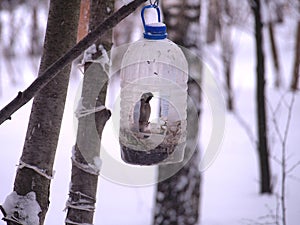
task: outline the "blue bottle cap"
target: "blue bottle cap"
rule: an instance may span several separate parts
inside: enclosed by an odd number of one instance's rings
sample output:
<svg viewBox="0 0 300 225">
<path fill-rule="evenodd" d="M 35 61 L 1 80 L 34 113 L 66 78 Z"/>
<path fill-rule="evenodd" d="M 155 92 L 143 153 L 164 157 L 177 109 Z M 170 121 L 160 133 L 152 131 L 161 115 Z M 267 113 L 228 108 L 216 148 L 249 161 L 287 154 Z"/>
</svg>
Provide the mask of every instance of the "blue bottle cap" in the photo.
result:
<svg viewBox="0 0 300 225">
<path fill-rule="evenodd" d="M 144 34 L 144 38 L 148 39 L 153 40 L 165 39 L 167 37 L 166 26 L 164 23 L 158 22 L 159 23 L 154 23 L 148 24 L 144 26 L 145 31 Z"/>
</svg>

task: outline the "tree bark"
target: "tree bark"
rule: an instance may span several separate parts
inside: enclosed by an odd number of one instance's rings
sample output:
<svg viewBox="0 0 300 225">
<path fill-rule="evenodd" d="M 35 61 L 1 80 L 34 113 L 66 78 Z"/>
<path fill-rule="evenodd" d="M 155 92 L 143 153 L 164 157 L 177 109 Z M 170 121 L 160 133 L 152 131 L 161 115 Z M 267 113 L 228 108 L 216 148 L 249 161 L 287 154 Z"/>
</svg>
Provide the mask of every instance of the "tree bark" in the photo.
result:
<svg viewBox="0 0 300 225">
<path fill-rule="evenodd" d="M 184 159 L 182 163 L 167 165 L 163 165 L 159 166 L 159 180 L 161 180 L 165 173 L 170 170 L 179 170 L 176 168 L 181 168 L 177 173 L 170 178 L 157 184 L 156 201 L 155 205 L 154 220 L 153 224 L 183 224 L 188 225 L 197 224 L 199 217 L 201 176 L 198 168 L 199 164 L 199 146 L 193 151 L 195 147 L 187 141 Z M 170 4 L 162 3 L 165 21 L 168 28 L 168 34 L 170 39 L 198 53 L 200 48 L 198 39 L 199 35 L 197 32 L 199 29 L 192 30 L 192 27 L 199 27 L 200 9 L 200 1 L 193 2 L 187 1 L 174 1 Z M 189 71 L 197 77 L 198 83 L 194 80 L 190 79 L 188 83 L 189 96 L 193 99 L 194 103 L 197 107 L 198 116 L 200 115 L 201 95 L 201 91 L 199 86 L 199 82 L 201 70 L 201 66 L 198 61 L 193 65 L 190 63 L 196 59 L 189 59 Z M 197 134 L 199 124 L 191 119 L 189 109 L 187 115 L 187 140 L 195 139 Z M 197 69 L 192 71 L 191 68 L 197 64 Z M 182 10 L 174 10 L 174 8 L 180 9 Z"/>
<path fill-rule="evenodd" d="M 24 196 L 30 192 L 35 192 L 37 201 L 42 211 L 39 214 L 39 224 L 43 225 L 49 204 L 50 184 L 50 180 L 53 175 L 53 166 L 62 119 L 69 80 L 70 65 L 59 73 L 59 75 L 45 86 L 43 90 L 39 92 L 34 99 L 22 155 L 20 161 L 20 165 L 17 171 L 14 186 L 14 191 L 19 195 Z M 50 6 L 43 54 L 39 71 L 40 77 L 44 72 L 57 58 L 66 53 L 68 49 L 76 43 L 77 24 L 79 13 L 79 0 L 73 1 L 52 0 Z M 22 222 L 22 217 L 17 210 L 13 216 Z M 10 222 L 7 224 L 19 224 L 14 222 Z"/>
<path fill-rule="evenodd" d="M 80 13 L 80 17 L 78 26 L 77 41 L 78 42 L 84 38 L 88 33 L 88 26 L 90 14 L 90 0 L 81 0 Z"/>
<path fill-rule="evenodd" d="M 31 40 L 29 52 L 29 56 L 35 57 L 36 56 L 40 56 L 42 52 L 41 36 L 39 26 L 38 12 L 39 4 L 37 3 L 31 5 L 32 9 L 32 18 L 31 31 L 30 36 L 31 34 Z"/>
<path fill-rule="evenodd" d="M 275 87 L 278 88 L 281 86 L 281 77 L 280 70 L 281 72 L 280 65 L 278 51 L 277 45 L 276 41 L 275 28 L 276 23 L 280 23 L 283 21 L 282 8 L 281 4 L 279 2 L 275 1 L 266 0 L 266 4 L 268 8 L 268 20 L 267 26 L 270 42 L 271 52 L 273 60 L 273 63 L 275 71 Z"/>
<path fill-rule="evenodd" d="M 28 102 L 41 90 L 67 65 L 79 56 L 83 51 L 89 47 L 105 33 L 117 24 L 123 19 L 135 10 L 139 6 L 147 0 L 135 0 L 130 3 L 126 5 L 121 8 L 100 24 L 99 24 L 95 30 L 91 32 L 84 38 L 69 50 L 69 51 L 59 58 L 42 73 L 27 89 L 22 92 L 19 92 L 17 96 L 0 111 L 0 124 L 7 120 L 11 119 L 11 115 Z"/>
<path fill-rule="evenodd" d="M 291 90 L 294 91 L 298 90 L 298 86 L 300 73 L 300 21 L 298 21 L 297 30 L 296 38 L 295 43 L 295 54 L 294 61 L 293 72 L 293 76 L 291 84 Z M 299 13 L 300 11 L 300 6 L 299 7 Z M 300 3 L 298 4 L 300 5 Z"/>
<path fill-rule="evenodd" d="M 220 22 L 219 24 L 220 18 L 220 13 L 219 6 L 220 4 L 218 0 L 209 0 L 208 9 L 207 29 L 206 32 L 206 43 L 209 44 L 213 43 L 215 42 L 217 33 L 220 29 Z"/>
<path fill-rule="evenodd" d="M 272 22 L 270 21 L 268 24 L 268 30 L 270 41 L 272 55 L 274 67 L 275 69 L 275 87 L 279 88 L 281 85 L 281 79 L 280 68 L 279 59 L 278 55 L 277 46 L 274 33 L 274 26 Z"/>
<path fill-rule="evenodd" d="M 269 162 L 269 158 L 267 138 L 267 125 L 265 103 L 265 67 L 264 63 L 263 40 L 263 35 L 262 31 L 263 27 L 261 15 L 261 0 L 255 0 L 251 3 L 255 21 L 255 28 L 256 50 L 256 54 L 257 60 L 256 71 L 257 87 L 256 91 L 257 113 L 257 126 L 258 140 L 258 144 L 257 148 L 259 156 L 260 180 L 260 193 L 272 193 L 271 180 L 271 175 Z"/>
<path fill-rule="evenodd" d="M 231 69 L 232 61 L 231 63 L 232 57 L 226 59 L 223 55 L 223 59 L 224 71 L 226 80 L 227 98 L 227 108 L 229 111 L 233 111 L 234 109 L 233 91 L 232 88 L 232 76 Z"/>
<path fill-rule="evenodd" d="M 232 18 L 230 1 L 224 1 L 220 3 L 219 4 L 219 19 L 218 17 L 219 23 L 220 39 L 222 51 L 221 56 L 223 64 L 223 69 L 225 77 L 226 83 L 227 100 L 226 101 L 227 105 L 227 109 L 230 111 L 234 111 L 234 100 L 232 84 L 232 71 L 233 51 L 234 53 L 233 44 L 231 39 L 232 27 Z"/>
<path fill-rule="evenodd" d="M 66 225 L 79 224 L 93 224 L 93 219 L 96 200 L 98 177 L 100 169 L 96 159 L 101 162 L 99 157 L 100 153 L 100 147 L 102 132 L 107 121 L 111 115 L 109 110 L 105 109 L 79 118 L 76 144 L 74 148 L 74 153 L 72 157 L 72 173 L 69 197 L 67 204 L 68 209 L 66 221 Z M 85 73 L 81 98 L 81 104 L 86 109 L 90 109 L 100 107 L 105 105 L 108 77 L 105 66 L 100 64 L 92 64 L 88 62 L 85 65 Z M 107 1 L 91 0 L 89 26 L 92 31 L 97 24 L 107 18 L 113 12 L 114 4 L 113 0 Z M 111 30 L 95 43 L 95 53 L 91 56 L 95 59 L 101 56 L 103 49 L 108 52 L 112 46 L 112 32 Z M 88 170 L 84 168 L 89 168 Z"/>
</svg>

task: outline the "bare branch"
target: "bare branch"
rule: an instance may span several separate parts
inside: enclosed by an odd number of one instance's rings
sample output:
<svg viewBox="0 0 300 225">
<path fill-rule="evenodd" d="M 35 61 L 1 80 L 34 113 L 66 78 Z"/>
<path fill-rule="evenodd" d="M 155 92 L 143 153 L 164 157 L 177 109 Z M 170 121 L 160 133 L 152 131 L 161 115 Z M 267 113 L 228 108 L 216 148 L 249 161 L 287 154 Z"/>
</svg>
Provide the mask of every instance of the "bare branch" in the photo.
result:
<svg viewBox="0 0 300 225">
<path fill-rule="evenodd" d="M 134 11 L 138 7 L 147 0 L 135 0 L 130 3 L 122 7 L 108 18 L 104 21 L 84 38 L 73 47 L 64 55 L 60 58 L 47 69 L 37 78 L 33 82 L 27 89 L 22 92 L 19 92 L 17 96 L 0 111 L 0 124 L 7 120 L 11 118 L 11 115 L 28 102 L 44 87 L 67 65 L 77 58 L 80 54 L 97 40 L 109 30 Z"/>
<path fill-rule="evenodd" d="M 291 173 L 291 172 L 299 166 L 300 166 L 300 161 L 299 161 L 296 163 L 288 169 L 286 171 L 287 174 Z"/>
<path fill-rule="evenodd" d="M 295 100 L 295 95 L 293 92 L 290 102 L 287 102 L 285 98 L 286 93 L 284 93 L 281 97 L 279 102 L 274 110 L 270 103 L 269 105 L 272 115 L 272 122 L 273 122 L 276 133 L 280 140 L 281 146 L 281 151 L 282 151 L 280 163 L 281 165 L 281 178 L 282 176 L 281 185 L 281 192 L 279 197 L 280 201 L 281 217 L 282 225 L 286 225 L 287 224 L 286 217 L 286 197 L 285 199 L 286 190 L 285 192 L 286 186 L 286 180 L 288 173 L 289 173 L 298 166 L 300 165 L 300 161 L 294 165 L 289 169 L 287 169 L 287 151 L 286 147 L 288 134 L 290 126 L 292 116 L 292 112 Z M 276 114 L 279 109 L 281 104 L 284 104 L 288 111 L 288 113 L 284 130 L 283 135 L 280 131 L 279 125 L 277 120 L 276 118 Z"/>
<path fill-rule="evenodd" d="M 281 165 L 281 162 L 276 156 L 272 156 L 272 158 L 274 161 L 275 162 L 280 165 Z"/>
<path fill-rule="evenodd" d="M 289 178 L 295 181 L 300 183 L 300 178 L 296 176 L 291 174 L 292 175 L 288 175 Z"/>
<path fill-rule="evenodd" d="M 246 122 L 246 120 L 242 118 L 237 111 L 233 111 L 233 114 L 236 119 L 245 131 L 247 135 L 250 140 L 250 142 L 253 148 L 256 149 L 257 147 L 257 140 L 251 129 L 250 125 Z"/>
<path fill-rule="evenodd" d="M 288 116 L 286 125 L 284 133 L 284 141 L 286 142 L 288 135 L 290 125 L 292 114 L 292 110 L 294 105 L 295 99 L 295 95 L 293 92 L 292 97 L 290 104 L 288 106 Z M 285 100 L 284 102 L 286 102 Z"/>
</svg>

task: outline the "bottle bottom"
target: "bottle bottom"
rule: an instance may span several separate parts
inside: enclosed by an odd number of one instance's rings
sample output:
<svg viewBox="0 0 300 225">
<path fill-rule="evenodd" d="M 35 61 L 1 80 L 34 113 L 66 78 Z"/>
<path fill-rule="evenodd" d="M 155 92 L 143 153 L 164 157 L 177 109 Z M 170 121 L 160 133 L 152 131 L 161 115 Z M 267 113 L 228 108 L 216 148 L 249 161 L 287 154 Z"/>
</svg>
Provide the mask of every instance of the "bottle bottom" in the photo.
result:
<svg viewBox="0 0 300 225">
<path fill-rule="evenodd" d="M 182 161 L 183 156 L 178 159 L 177 160 L 174 153 L 177 151 L 183 151 L 184 149 L 185 143 L 181 143 L 183 144 L 164 146 L 158 146 L 154 149 L 144 151 L 131 149 L 123 145 L 121 145 L 121 157 L 124 162 L 135 165 L 152 165 L 166 163 L 173 163 Z"/>
</svg>

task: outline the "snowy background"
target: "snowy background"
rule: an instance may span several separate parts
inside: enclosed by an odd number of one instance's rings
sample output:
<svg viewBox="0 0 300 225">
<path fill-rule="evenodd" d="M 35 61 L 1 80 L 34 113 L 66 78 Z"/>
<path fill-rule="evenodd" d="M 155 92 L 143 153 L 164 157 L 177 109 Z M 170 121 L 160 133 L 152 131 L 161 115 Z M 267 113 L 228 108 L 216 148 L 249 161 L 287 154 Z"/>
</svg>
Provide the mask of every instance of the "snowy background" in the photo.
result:
<svg viewBox="0 0 300 225">
<path fill-rule="evenodd" d="M 274 126 L 273 117 L 283 134 L 287 121 L 288 109 L 285 103 L 289 104 L 293 95 L 286 91 L 290 82 L 294 53 L 295 21 L 287 20 L 285 23 L 276 27 L 277 34 L 276 38 L 279 44 L 280 61 L 283 67 L 283 87 L 279 89 L 274 89 L 274 78 L 268 42 L 265 46 L 267 74 L 267 95 L 269 141 L 272 158 L 272 179 L 274 190 L 274 195 L 259 195 L 259 187 L 258 160 L 256 150 L 244 129 L 233 114 L 226 113 L 226 129 L 220 153 L 214 162 L 203 174 L 203 180 L 201 194 L 201 209 L 200 216 L 202 225 L 275 224 L 267 222 L 272 222 L 280 203 L 277 196 L 280 192 L 281 176 L 281 169 L 275 158 L 281 159 L 281 144 Z M 97 198 L 97 208 L 95 216 L 95 224 L 116 225 L 150 225 L 152 220 L 155 185 L 143 187 L 133 187 L 121 185 L 101 177 L 99 182 Z M 67 100 L 66 108 L 59 141 L 55 166 L 56 174 L 51 186 L 50 207 L 46 219 L 46 225 L 64 223 L 65 214 L 64 209 L 67 198 L 71 173 L 71 151 L 74 144 L 73 114 L 76 94 L 81 77 L 77 76 L 71 80 Z M 255 96 L 254 92 L 255 80 L 255 50 L 252 32 L 245 30 L 234 31 L 235 57 L 233 80 L 236 111 L 250 127 L 251 131 L 255 134 Z M 6 197 L 12 190 L 16 169 L 23 147 L 31 106 L 31 102 L 16 112 L 11 119 L 0 126 L 0 139 L 1 143 L 0 162 L 0 203 L 3 203 Z M 34 62 L 24 56 L 14 61 L 13 67 L 17 74 L 24 74 L 19 76 L 17 84 L 11 85 L 6 62 L 1 56 L 0 61 L 0 74 L 2 93 L 0 100 L 0 108 L 4 107 L 16 95 L 19 90 L 23 90 L 32 82 L 37 71 L 38 61 Z M 286 192 L 287 204 L 287 225 L 299 225 L 300 217 L 300 166 L 294 169 L 288 176 Z M 300 97 L 296 92 L 287 142 L 288 169 L 300 162 L 299 140 L 300 136 Z M 220 51 L 217 46 L 205 47 L 205 51 L 210 53 L 207 62 L 213 69 L 216 79 L 220 81 L 220 88 L 223 79 L 219 69 L 219 63 L 215 57 Z M 201 117 L 201 135 L 205 138 L 206 128 L 209 124 L 210 111 L 208 106 L 204 104 L 204 111 Z M 118 150 L 118 144 L 111 130 L 105 128 L 104 135 L 104 143 Z M 200 136 L 200 143 L 205 146 L 204 140 Z M 272 113 L 272 109 L 277 109 L 275 117 Z M 5 224 L 2 220 L 0 224 Z"/>
</svg>

